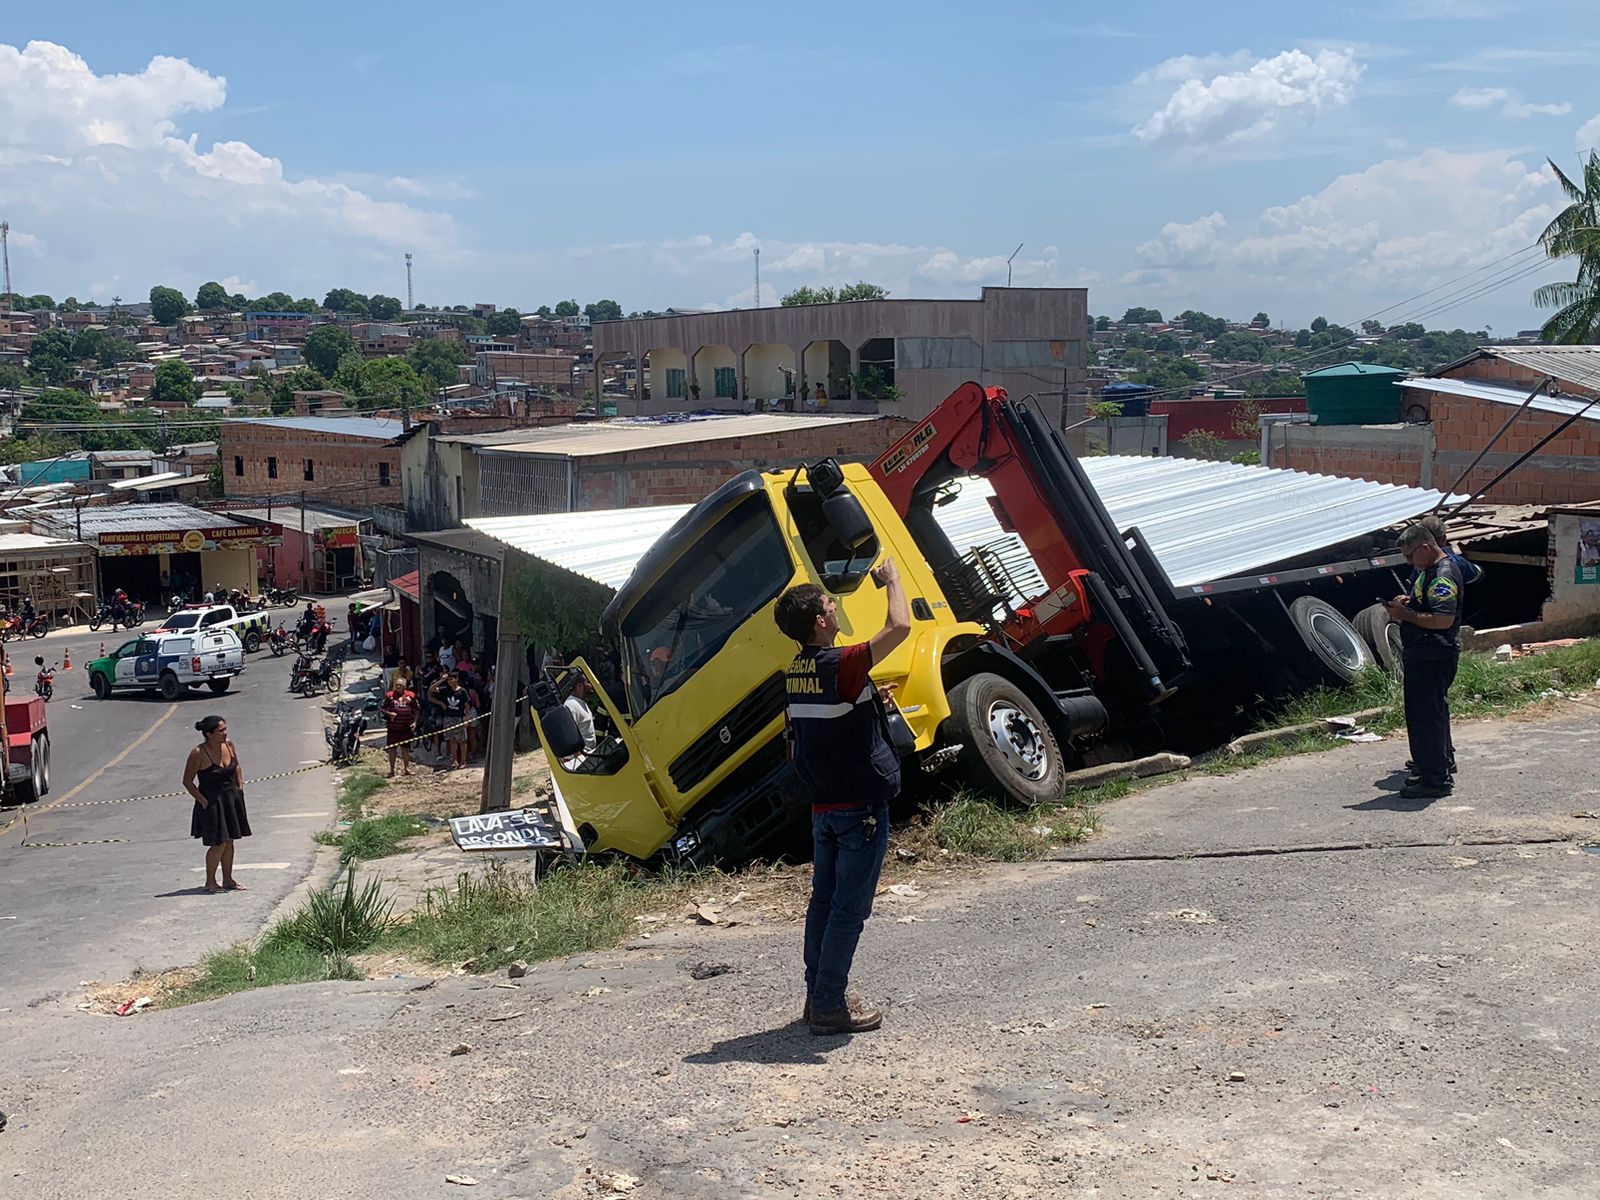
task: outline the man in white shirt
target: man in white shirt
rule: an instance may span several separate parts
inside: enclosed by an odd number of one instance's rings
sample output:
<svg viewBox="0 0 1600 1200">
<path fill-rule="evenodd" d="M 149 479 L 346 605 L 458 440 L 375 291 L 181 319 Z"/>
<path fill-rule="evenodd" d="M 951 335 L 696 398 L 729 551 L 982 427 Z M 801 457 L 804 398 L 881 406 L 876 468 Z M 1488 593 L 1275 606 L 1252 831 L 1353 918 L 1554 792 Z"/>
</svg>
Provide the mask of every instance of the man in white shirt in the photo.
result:
<svg viewBox="0 0 1600 1200">
<path fill-rule="evenodd" d="M 562 766 L 569 771 L 577 769 L 589 754 L 593 753 L 597 747 L 597 743 L 592 712 L 585 699 L 590 690 L 587 679 L 582 677 L 575 681 L 572 692 L 565 702 L 565 707 L 572 715 L 578 731 L 583 740 L 584 752 L 562 760 Z"/>
</svg>

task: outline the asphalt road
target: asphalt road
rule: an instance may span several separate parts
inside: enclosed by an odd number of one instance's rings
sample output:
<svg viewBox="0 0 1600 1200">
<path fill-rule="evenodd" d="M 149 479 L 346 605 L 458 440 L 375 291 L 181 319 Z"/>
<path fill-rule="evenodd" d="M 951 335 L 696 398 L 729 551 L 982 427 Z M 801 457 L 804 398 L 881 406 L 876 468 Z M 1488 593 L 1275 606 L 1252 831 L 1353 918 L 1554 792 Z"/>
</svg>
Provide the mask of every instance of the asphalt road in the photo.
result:
<svg viewBox="0 0 1600 1200">
<path fill-rule="evenodd" d="M 72 649 L 74 670 L 59 673 L 48 715 L 52 746 L 52 791 L 36 805 L 0 811 L 0 1007 L 14 1008 L 73 990 L 83 979 L 120 980 L 138 967 L 151 970 L 192 962 L 202 952 L 257 933 L 275 904 L 303 877 L 315 853 L 310 834 L 328 821 L 333 809 L 331 778 L 326 769 L 246 788 L 253 836 L 238 843 L 235 873 L 249 891 L 215 896 L 203 892 L 203 847 L 188 835 L 192 801 L 187 795 L 111 803 L 129 797 L 180 791 L 185 756 L 199 740 L 193 723 L 213 711 L 226 717 L 248 781 L 326 758 L 321 701 L 288 695 L 285 688 L 292 657 L 246 655 L 246 671 L 222 697 L 202 688 L 172 704 L 141 692 L 120 692 L 101 702 L 90 693 L 84 666 L 99 652 L 100 636 L 79 629 L 13 647 L 13 690 L 31 690 L 35 652 L 55 662 Z M 113 843 L 37 849 L 21 845 L 27 843 L 117 841 Z M 105 638 L 113 646 L 130 635 L 122 633 Z"/>
<path fill-rule="evenodd" d="M 1076 860 L 996 869 L 977 882 L 923 875 L 923 896 L 883 896 L 863 940 L 853 985 L 888 1011 L 883 1030 L 851 1039 L 815 1039 L 799 1024 L 800 930 L 792 923 L 716 929 L 676 923 L 621 949 L 538 966 L 526 979 L 378 980 L 259 991 L 127 1020 L 74 1014 L 65 1000 L 5 1020 L 0 1095 L 13 1123 L 0 1138 L 0 1178 L 15 1197 L 383 1197 L 896 1197 L 1401 1197 L 1587 1200 L 1600 1192 L 1600 1008 L 1594 928 L 1600 905 L 1600 856 L 1588 851 L 1600 809 L 1593 710 L 1458 729 L 1462 779 L 1448 801 L 1409 805 L 1391 798 L 1405 746 L 1395 739 L 1154 788 L 1108 806 L 1103 831 Z M 686 968 L 707 961 L 727 969 L 699 980 Z M 479 1181 L 469 1193 L 445 1182 L 452 1173 Z"/>
</svg>

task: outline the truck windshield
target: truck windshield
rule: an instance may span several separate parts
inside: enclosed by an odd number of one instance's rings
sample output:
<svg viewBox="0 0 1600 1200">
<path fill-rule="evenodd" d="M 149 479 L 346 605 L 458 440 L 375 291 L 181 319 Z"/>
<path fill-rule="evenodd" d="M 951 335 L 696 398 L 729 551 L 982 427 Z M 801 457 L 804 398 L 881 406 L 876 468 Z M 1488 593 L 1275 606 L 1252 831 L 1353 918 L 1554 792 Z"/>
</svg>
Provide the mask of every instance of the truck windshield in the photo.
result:
<svg viewBox="0 0 1600 1200">
<path fill-rule="evenodd" d="M 791 580 L 795 568 L 764 492 L 745 500 L 704 530 L 691 531 L 692 545 L 622 618 L 620 655 L 631 715 L 636 719 L 708 661 L 749 617 L 772 601 Z"/>
</svg>

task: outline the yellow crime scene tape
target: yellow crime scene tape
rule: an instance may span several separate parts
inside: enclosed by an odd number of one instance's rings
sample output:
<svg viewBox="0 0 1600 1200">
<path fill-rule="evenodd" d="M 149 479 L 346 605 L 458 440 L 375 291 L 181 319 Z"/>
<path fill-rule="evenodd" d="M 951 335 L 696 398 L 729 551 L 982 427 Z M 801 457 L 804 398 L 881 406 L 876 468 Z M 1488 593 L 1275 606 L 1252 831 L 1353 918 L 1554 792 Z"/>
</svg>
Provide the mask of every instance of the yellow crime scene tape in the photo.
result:
<svg viewBox="0 0 1600 1200">
<path fill-rule="evenodd" d="M 126 844 L 129 839 L 121 838 L 94 839 L 65 842 L 29 841 L 29 810 L 25 805 L 21 810 L 22 837 L 18 844 L 18 849 L 69 848 L 102 845 Z M 82 801 L 51 806 L 50 812 L 125 804 L 141 801 L 183 797 L 189 795 L 184 789 L 95 801 Z M 241 787 L 279 780 L 332 767 L 347 767 L 360 760 L 359 750 L 357 755 L 345 760 L 316 763 L 244 781 Z M 452 725 L 429 731 L 393 744 L 395 748 L 433 739 L 444 734 L 476 724 L 491 714 L 481 714 Z M 514 707 L 520 708 L 528 699 L 524 696 L 514 701 Z M 388 746 L 367 748 L 385 750 Z"/>
</svg>

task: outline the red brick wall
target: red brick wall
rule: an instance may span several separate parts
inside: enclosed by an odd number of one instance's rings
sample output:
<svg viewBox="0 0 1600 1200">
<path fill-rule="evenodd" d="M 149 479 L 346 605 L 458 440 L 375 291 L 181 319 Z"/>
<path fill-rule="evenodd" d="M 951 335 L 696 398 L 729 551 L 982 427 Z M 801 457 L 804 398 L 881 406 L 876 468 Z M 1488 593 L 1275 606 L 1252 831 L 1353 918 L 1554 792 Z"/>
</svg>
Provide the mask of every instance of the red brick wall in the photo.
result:
<svg viewBox="0 0 1600 1200">
<path fill-rule="evenodd" d="M 869 462 L 905 433 L 911 423 L 897 417 L 740 438 L 708 441 L 578 460 L 579 507 L 592 510 L 651 505 L 694 504 L 740 471 L 773 469 L 832 456 L 844 461 Z"/>
<path fill-rule="evenodd" d="M 1600 421 L 1579 418 L 1484 495 L 1489 502 L 1529 504 L 1600 500 Z M 1516 410 L 1505 405 L 1464 397 L 1432 395 L 1431 409 L 1437 442 L 1439 486 L 1449 486 Z M 1566 419 L 1561 415 L 1530 410 L 1519 416 L 1506 434 L 1497 441 L 1484 463 L 1474 470 L 1459 490 L 1473 493 L 1517 457 L 1530 450 Z M 1474 366 L 1504 365 L 1479 363 Z"/>
<path fill-rule="evenodd" d="M 1179 398 L 1181 399 L 1152 401 L 1149 408 L 1151 415 L 1168 415 L 1167 433 L 1169 447 L 1196 430 L 1207 430 L 1226 440 L 1238 440 L 1242 435 L 1236 430 L 1242 402 L 1236 399 Z M 1307 411 L 1305 397 L 1271 397 L 1258 401 L 1260 413 L 1298 413 Z"/>
<path fill-rule="evenodd" d="M 400 447 L 395 443 L 258 424 L 223 422 L 220 452 L 225 495 L 245 497 L 298 495 L 304 489 L 308 502 L 344 506 L 402 502 Z M 381 463 L 388 463 L 388 486 L 379 486 Z M 304 480 L 305 460 L 312 460 L 314 480 Z M 269 476 L 269 458 L 277 458 L 277 478 Z M 235 457 L 242 459 L 243 475 L 235 474 Z"/>
<path fill-rule="evenodd" d="M 1353 445 L 1320 447 L 1291 444 L 1285 448 L 1274 448 L 1272 465 L 1313 473 L 1369 480 L 1377 483 L 1419 486 L 1422 475 L 1422 454 L 1420 450 L 1396 450 L 1389 447 L 1365 448 Z"/>
</svg>

